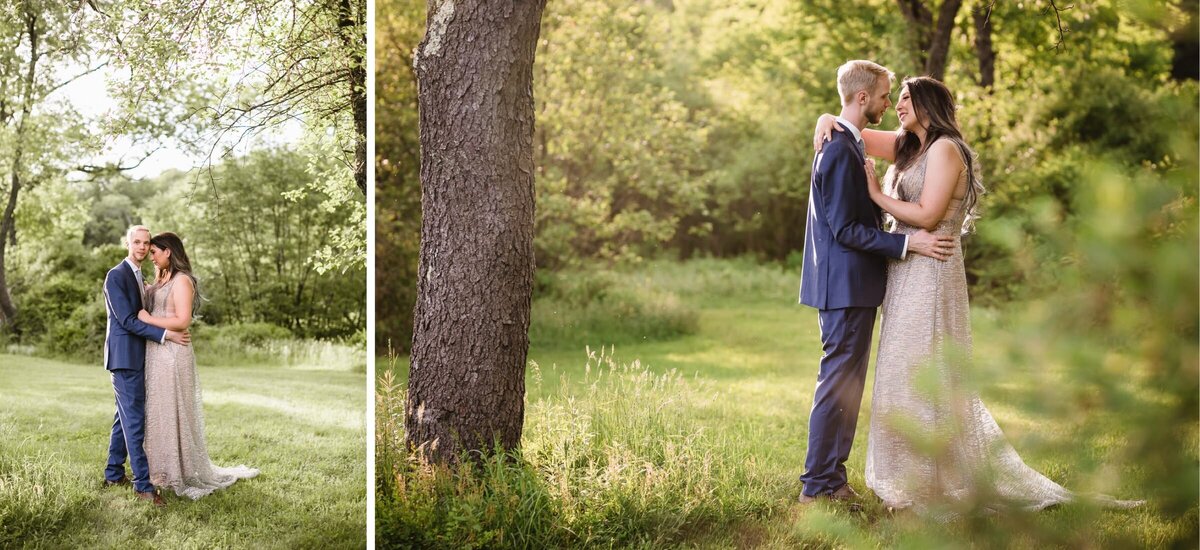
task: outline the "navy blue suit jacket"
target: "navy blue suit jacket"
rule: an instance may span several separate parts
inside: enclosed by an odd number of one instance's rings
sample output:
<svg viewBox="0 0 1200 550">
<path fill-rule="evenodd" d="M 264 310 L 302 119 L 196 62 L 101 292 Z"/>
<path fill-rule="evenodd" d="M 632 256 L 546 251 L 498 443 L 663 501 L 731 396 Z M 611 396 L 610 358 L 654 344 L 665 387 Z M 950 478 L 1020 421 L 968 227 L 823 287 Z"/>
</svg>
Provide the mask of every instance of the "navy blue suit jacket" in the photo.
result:
<svg viewBox="0 0 1200 550">
<path fill-rule="evenodd" d="M 821 310 L 838 309 L 850 307 L 878 307 L 882 302 L 886 281 L 886 257 L 901 258 L 904 253 L 905 236 L 882 231 L 882 211 L 869 199 L 863 157 L 851 132 L 832 132 L 832 138 L 815 158 L 812 171 L 799 302 Z"/>
<path fill-rule="evenodd" d="M 145 340 L 161 342 L 165 333 L 164 329 L 148 325 L 138 319 L 138 312 L 144 308 L 141 291 L 132 267 L 123 259 L 120 264 L 110 269 L 106 276 L 104 284 L 104 292 L 107 314 L 104 360 L 104 367 L 109 371 L 121 369 L 143 370 L 145 362 Z"/>
</svg>

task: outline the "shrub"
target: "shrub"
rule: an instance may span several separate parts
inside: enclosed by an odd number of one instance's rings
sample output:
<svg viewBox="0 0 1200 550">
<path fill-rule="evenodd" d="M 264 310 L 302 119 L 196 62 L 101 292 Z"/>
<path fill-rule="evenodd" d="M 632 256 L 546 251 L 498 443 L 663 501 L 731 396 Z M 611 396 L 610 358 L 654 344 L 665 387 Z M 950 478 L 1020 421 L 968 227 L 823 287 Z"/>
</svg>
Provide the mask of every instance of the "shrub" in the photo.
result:
<svg viewBox="0 0 1200 550">
<path fill-rule="evenodd" d="M 694 333 L 698 327 L 698 312 L 668 289 L 613 272 L 596 270 L 563 271 L 542 280 L 542 290 L 532 306 L 530 334 L 531 343 L 541 346 L 563 346 L 576 348 L 587 344 L 666 340 Z"/>
<path fill-rule="evenodd" d="M 66 318 L 56 320 L 48 326 L 44 335 L 39 341 L 38 349 L 48 355 L 64 357 L 91 362 L 102 361 L 107 319 L 107 312 L 102 298 L 98 297 L 74 308 Z"/>
<path fill-rule="evenodd" d="M 53 325 L 64 322 L 78 307 L 100 298 L 103 279 L 97 280 L 85 280 L 72 273 L 56 273 L 42 284 L 31 288 L 22 296 L 19 305 L 16 327 L 18 332 L 37 338 L 48 332 Z"/>
<path fill-rule="evenodd" d="M 240 323 L 202 327 L 195 331 L 199 335 L 203 335 L 208 345 L 213 346 L 245 348 L 259 346 L 274 340 L 288 340 L 294 336 L 288 329 L 271 324 L 261 323 Z"/>
</svg>

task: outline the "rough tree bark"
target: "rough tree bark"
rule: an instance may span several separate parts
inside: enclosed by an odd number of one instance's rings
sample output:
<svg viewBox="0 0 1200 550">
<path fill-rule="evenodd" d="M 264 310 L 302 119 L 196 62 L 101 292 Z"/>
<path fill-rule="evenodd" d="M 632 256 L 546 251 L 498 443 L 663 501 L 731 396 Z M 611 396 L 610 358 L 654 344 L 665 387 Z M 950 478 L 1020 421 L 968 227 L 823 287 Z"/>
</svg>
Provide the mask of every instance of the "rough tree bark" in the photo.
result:
<svg viewBox="0 0 1200 550">
<path fill-rule="evenodd" d="M 532 240 L 534 196 L 532 67 L 545 0 L 429 0 L 426 34 L 413 61 L 418 78 L 421 155 L 422 223 L 413 342 L 405 419 L 406 446 L 440 462 L 454 462 L 462 451 L 486 453 L 497 443 L 505 449 L 519 447 L 524 416 L 524 379 L 534 264 Z"/>
</svg>

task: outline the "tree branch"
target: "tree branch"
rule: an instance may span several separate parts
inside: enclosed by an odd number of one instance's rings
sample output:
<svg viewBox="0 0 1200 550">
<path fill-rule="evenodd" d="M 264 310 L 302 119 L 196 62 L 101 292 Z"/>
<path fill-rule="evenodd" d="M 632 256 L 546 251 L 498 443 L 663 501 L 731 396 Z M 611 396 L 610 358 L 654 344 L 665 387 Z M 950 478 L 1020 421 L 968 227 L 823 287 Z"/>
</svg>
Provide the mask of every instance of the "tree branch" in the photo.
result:
<svg viewBox="0 0 1200 550">
<path fill-rule="evenodd" d="M 1065 34 L 1071 31 L 1064 24 L 1062 18 L 1062 12 L 1066 11 L 1073 8 L 1073 4 L 1060 8 L 1057 4 L 1055 0 L 1048 0 L 1049 6 L 1043 12 L 1044 15 L 1049 13 L 1052 9 L 1056 18 L 1056 22 L 1058 34 L 1058 40 L 1055 45 L 1056 52 L 1065 47 Z"/>
</svg>

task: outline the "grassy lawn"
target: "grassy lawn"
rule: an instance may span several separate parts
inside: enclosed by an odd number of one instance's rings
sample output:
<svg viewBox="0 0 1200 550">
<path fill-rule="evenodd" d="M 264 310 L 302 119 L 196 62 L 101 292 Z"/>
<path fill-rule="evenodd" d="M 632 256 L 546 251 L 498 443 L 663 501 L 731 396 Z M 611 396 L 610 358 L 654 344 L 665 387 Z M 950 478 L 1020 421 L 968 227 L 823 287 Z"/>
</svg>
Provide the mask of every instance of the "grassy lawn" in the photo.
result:
<svg viewBox="0 0 1200 550">
<path fill-rule="evenodd" d="M 851 484 L 864 496 L 862 510 L 824 503 L 806 509 L 795 505 L 805 456 L 807 424 L 820 350 L 816 312 L 795 302 L 799 279 L 789 271 L 741 262 L 702 261 L 683 265 L 658 263 L 637 270 L 608 275 L 611 285 L 644 297 L 670 293 L 672 300 L 654 300 L 670 319 L 691 308 L 697 321 L 690 334 L 653 342 L 622 331 L 620 315 L 606 324 L 585 304 L 570 305 L 570 298 L 535 300 L 523 455 L 533 473 L 519 484 L 493 470 L 449 490 L 460 499 L 456 512 L 477 511 L 472 521 L 449 526 L 404 510 L 435 509 L 429 501 L 442 492 L 415 482 L 378 500 L 378 531 L 400 548 L 416 541 L 446 547 L 490 540 L 496 546 L 533 545 L 736 548 L 853 547 L 997 545 L 1125 546 L 1154 547 L 1181 540 L 1196 542 L 1197 507 L 1173 515 L 1157 508 L 1142 469 L 1115 454 L 1131 430 L 1116 413 L 1095 406 L 1086 416 L 1069 416 L 1056 408 L 1070 391 L 1049 391 L 1068 380 L 1056 361 L 1033 364 L 1014 363 L 1008 350 L 1018 333 L 1007 314 L 977 308 L 973 313 L 977 359 L 972 373 L 986 404 L 1026 463 L 1069 489 L 1151 500 L 1149 505 L 1133 511 L 1105 511 L 1074 504 L 1032 514 L 1006 514 L 942 524 L 884 509 L 864 485 L 863 469 L 875 361 L 873 357 L 853 452 L 847 465 Z M 487 514 L 487 506 L 496 506 L 497 483 L 506 483 L 521 522 Z M 407 359 L 391 361 L 397 388 L 403 388 Z M 551 516 L 553 525 L 538 527 L 537 514 Z M 1183 436 L 1195 454 L 1195 430 Z M 380 419 L 397 411 L 376 409 Z M 436 529 L 435 536 L 413 534 Z M 377 372 L 387 373 L 382 359 Z"/>
<path fill-rule="evenodd" d="M 261 469 L 261 474 L 194 502 L 165 492 L 166 508 L 158 509 L 135 499 L 130 488 L 101 488 L 115 400 L 108 375 L 99 364 L 77 364 L 22 356 L 0 355 L 0 498 L 0 547 L 143 548 L 362 548 L 366 538 L 364 374 L 343 370 L 245 365 L 198 368 L 203 394 L 208 450 L 214 463 L 225 466 L 243 464 Z"/>
</svg>

